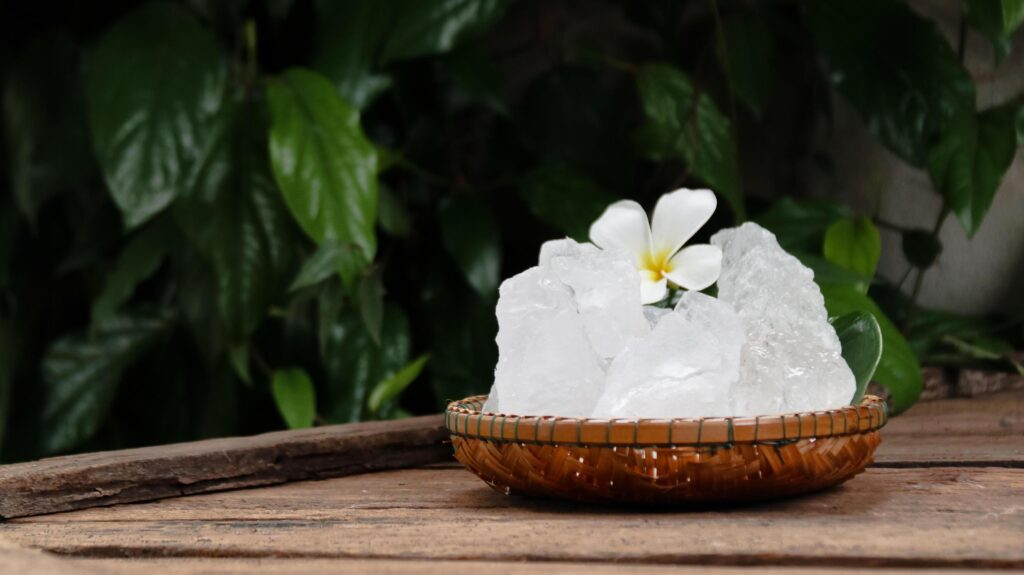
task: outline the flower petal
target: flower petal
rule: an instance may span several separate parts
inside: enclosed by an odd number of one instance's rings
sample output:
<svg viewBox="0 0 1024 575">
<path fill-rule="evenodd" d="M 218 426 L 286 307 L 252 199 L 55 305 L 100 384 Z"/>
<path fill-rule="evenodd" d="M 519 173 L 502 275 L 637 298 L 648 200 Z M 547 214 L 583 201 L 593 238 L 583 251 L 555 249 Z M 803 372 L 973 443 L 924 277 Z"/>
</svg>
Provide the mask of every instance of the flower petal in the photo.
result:
<svg viewBox="0 0 1024 575">
<path fill-rule="evenodd" d="M 673 254 L 707 222 L 717 207 L 717 199 L 712 191 L 706 189 L 692 190 L 683 188 L 663 195 L 658 201 L 653 216 L 652 239 L 655 252 L 669 255 Z"/>
<path fill-rule="evenodd" d="M 705 244 L 700 244 L 686 247 L 669 260 L 669 270 L 665 275 L 674 283 L 689 290 L 701 290 L 716 282 L 721 272 L 722 252 L 719 247 Z"/>
<path fill-rule="evenodd" d="M 630 200 L 621 200 L 608 206 L 602 215 L 592 225 L 589 232 L 592 242 L 604 249 L 622 249 L 636 257 L 638 264 L 650 250 L 651 242 L 651 234 L 649 222 L 645 211 L 637 202 Z"/>
<path fill-rule="evenodd" d="M 667 292 L 667 280 L 659 275 L 654 273 L 641 271 L 641 304 L 651 304 L 663 300 Z"/>
</svg>

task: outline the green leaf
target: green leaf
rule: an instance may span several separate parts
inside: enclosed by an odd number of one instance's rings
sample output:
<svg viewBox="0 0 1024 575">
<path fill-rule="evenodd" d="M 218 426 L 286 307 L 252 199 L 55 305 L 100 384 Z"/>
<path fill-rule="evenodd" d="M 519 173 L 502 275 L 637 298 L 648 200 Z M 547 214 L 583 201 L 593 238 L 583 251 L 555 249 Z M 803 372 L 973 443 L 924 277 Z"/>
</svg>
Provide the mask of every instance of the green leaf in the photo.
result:
<svg viewBox="0 0 1024 575">
<path fill-rule="evenodd" d="M 774 84 L 775 41 L 770 27 L 765 17 L 755 13 L 738 13 L 726 18 L 722 24 L 722 33 L 724 37 L 724 45 L 717 46 L 719 60 L 723 68 L 728 73 L 737 98 L 748 107 L 755 117 L 761 118 L 771 97 Z"/>
<path fill-rule="evenodd" d="M 40 208 L 48 199 L 61 192 L 81 185 L 93 176 L 94 167 L 86 122 L 85 103 L 81 96 L 80 74 L 77 49 L 72 39 L 66 33 L 45 35 L 31 44 L 24 54 L 17 58 L 3 85 L 3 105 L 4 123 L 8 131 L 7 140 L 11 189 L 19 210 L 33 224 Z"/>
<path fill-rule="evenodd" d="M 634 125 L 629 115 L 624 113 L 633 103 L 634 97 L 629 85 L 608 84 L 606 76 L 593 69 L 577 66 L 556 68 L 531 83 L 515 113 L 514 123 L 521 131 L 526 144 L 544 161 L 562 164 L 609 189 L 622 189 L 635 183 L 634 173 L 635 153 L 628 138 L 624 137 Z"/>
<path fill-rule="evenodd" d="M 329 82 L 319 74 L 293 68 L 269 83 L 268 94 L 273 120 L 270 136 L 270 153 L 274 176 L 294 217 L 306 234 L 319 244 L 329 240 L 354 246 L 358 251 L 362 262 L 371 262 L 376 252 L 375 224 L 378 200 L 376 148 L 363 135 L 357 110 L 340 99 Z M 354 278 L 356 270 L 349 270 L 344 275 Z"/>
<path fill-rule="evenodd" d="M 358 301 L 360 314 L 373 341 L 379 345 L 381 341 L 381 333 L 383 318 L 384 294 L 384 288 L 379 271 L 375 271 L 364 276 L 361 280 L 358 293 Z"/>
<path fill-rule="evenodd" d="M 380 58 L 383 63 L 448 52 L 463 38 L 485 28 L 499 17 L 507 4 L 506 0 L 436 0 L 425 2 L 421 0 L 399 0 L 393 3 L 395 16 L 391 23 L 387 39 L 382 48 Z"/>
<path fill-rule="evenodd" d="M 392 376 L 378 383 L 371 392 L 367 401 L 367 407 L 371 414 L 379 414 L 385 403 L 398 397 L 421 373 L 430 357 L 430 354 L 423 354 L 404 367 Z"/>
<path fill-rule="evenodd" d="M 371 390 L 376 384 L 391 377 L 409 362 L 411 336 L 407 319 L 403 311 L 396 306 L 388 304 L 384 309 L 380 341 L 380 346 L 374 342 L 363 320 L 356 310 L 349 308 L 340 313 L 327 327 L 324 335 L 322 360 L 327 377 L 326 398 L 323 403 L 322 412 L 329 421 L 339 423 L 363 420 L 363 410 Z"/>
<path fill-rule="evenodd" d="M 929 152 L 928 167 L 933 181 L 945 198 L 948 206 L 958 218 L 970 238 L 976 233 L 993 200 L 996 192 L 1015 155 L 1018 144 L 1017 123 L 1021 108 L 1021 103 L 1015 102 L 987 110 L 977 115 L 972 111 L 966 111 L 958 115 L 940 140 Z"/>
<path fill-rule="evenodd" d="M 332 80 L 343 100 L 362 110 L 391 85 L 391 79 L 375 70 L 376 57 L 389 30 L 391 20 L 394 15 L 394 2 L 377 2 L 326 0 L 317 3 L 317 15 L 316 48 L 312 66 Z"/>
<path fill-rule="evenodd" d="M 868 383 L 875 372 L 880 360 L 883 350 L 883 336 L 878 322 L 872 314 L 861 311 L 855 311 L 844 315 L 833 320 L 832 324 L 836 331 L 841 343 L 843 356 L 855 377 L 857 385 L 856 391 L 851 401 L 853 405 L 859 404 L 864 395 Z"/>
<path fill-rule="evenodd" d="M 938 237 L 927 230 L 920 229 L 904 230 L 901 235 L 902 250 L 905 257 L 913 266 L 923 269 L 931 266 L 942 252 L 943 247 Z"/>
<path fill-rule="evenodd" d="M 119 316 L 92 326 L 88 333 L 79 333 L 63 337 L 55 342 L 45 353 L 42 364 L 45 399 L 42 408 L 42 429 L 46 430 L 42 447 L 45 453 L 54 454 L 69 451 L 94 435 L 106 418 L 118 387 L 123 371 L 160 340 L 168 331 L 170 324 L 169 318 L 155 314 L 132 314 Z"/>
<path fill-rule="evenodd" d="M 112 318 L 121 306 L 130 299 L 137 285 L 143 282 L 154 274 L 171 247 L 175 236 L 173 228 L 166 219 L 159 219 L 143 229 L 127 243 L 118 256 L 113 268 L 107 276 L 103 290 L 92 304 L 91 315 L 93 323 L 102 323 Z"/>
<path fill-rule="evenodd" d="M 1013 357 L 1014 346 L 1008 341 L 1000 336 L 1000 326 L 995 322 L 984 318 L 970 317 L 938 310 L 918 309 L 912 316 L 907 331 L 908 342 L 920 360 L 932 365 L 949 365 L 954 366 L 975 365 L 981 362 L 1002 361 L 1009 367 L 1020 369 L 1019 365 Z"/>
<path fill-rule="evenodd" d="M 461 39 L 487 26 L 499 17 L 507 0 L 390 0 L 381 2 L 337 1 L 322 1 L 317 4 L 317 27 L 314 67 L 332 80 L 343 98 L 356 108 L 364 108 L 391 85 L 391 79 L 377 70 L 380 66 L 391 62 L 446 52 L 452 49 Z"/>
<path fill-rule="evenodd" d="M 351 286 L 355 279 L 354 271 L 366 265 L 352 244 L 343 245 L 333 240 L 325 240 L 304 263 L 288 289 L 292 292 L 321 283 L 336 274 L 340 274 L 347 286 Z"/>
<path fill-rule="evenodd" d="M 881 239 L 879 231 L 868 217 L 857 217 L 837 221 L 828 228 L 825 235 L 823 246 L 824 257 L 831 262 L 869 278 L 873 277 L 881 254 Z"/>
<path fill-rule="evenodd" d="M 767 210 L 753 220 L 776 235 L 781 246 L 788 251 L 801 251 L 811 253 L 819 253 L 824 241 L 826 230 L 835 222 L 853 215 L 848 206 L 831 200 L 797 200 L 787 197 L 776 202 Z"/>
<path fill-rule="evenodd" d="M 291 247 L 294 242 L 291 222 L 269 172 L 264 128 L 266 124 L 259 108 L 233 101 L 224 107 L 217 119 L 216 135 L 205 152 L 190 189 L 176 205 L 175 216 L 180 228 L 212 267 L 216 284 L 216 303 L 230 344 L 244 343 L 262 322 L 271 303 L 283 293 L 291 270 Z"/>
<path fill-rule="evenodd" d="M 182 9 L 169 3 L 154 3 L 145 5 L 114 24 L 99 41 L 88 62 L 86 85 L 94 148 L 112 195 L 122 212 L 127 227 L 135 227 L 165 208 L 183 192 L 194 164 L 208 141 L 211 122 L 220 105 L 225 85 L 225 65 L 213 37 Z"/>
<path fill-rule="evenodd" d="M 250 348 L 247 342 L 232 344 L 228 350 L 228 356 L 233 372 L 247 385 L 252 385 L 252 380 L 250 368 Z"/>
<path fill-rule="evenodd" d="M 277 407 L 289 429 L 302 429 L 312 427 L 316 416 L 316 399 L 313 384 L 308 374 L 300 368 L 290 368 L 290 369 L 274 371 L 272 379 L 272 392 Z"/>
<path fill-rule="evenodd" d="M 1002 60 L 1009 52 L 1012 45 L 1012 36 L 1024 21 L 1024 0 L 964 0 L 961 4 L 964 15 L 971 25 L 986 36 L 991 41 L 998 60 Z"/>
<path fill-rule="evenodd" d="M 466 196 L 455 196 L 443 202 L 440 209 L 439 218 L 444 245 L 449 254 L 454 258 L 466 279 L 478 294 L 489 300 L 495 297 L 500 278 L 501 253 L 500 240 L 496 221 L 487 206 L 477 198 Z"/>
<path fill-rule="evenodd" d="M 450 275 L 435 270 L 426 282 L 423 298 L 428 314 L 429 333 L 432 351 L 430 366 L 431 385 L 434 391 L 438 409 L 443 409 L 449 401 L 461 399 L 468 396 L 487 392 L 493 382 L 494 370 L 498 357 L 495 339 L 498 328 L 493 303 L 474 296 L 471 288 Z"/>
<path fill-rule="evenodd" d="M 905 160 L 920 167 L 926 163 L 928 145 L 947 125 L 960 110 L 972 110 L 974 106 L 974 84 L 935 23 L 915 13 L 903 2 L 895 0 L 859 0 L 855 2 L 812 1 L 803 3 L 807 22 L 816 44 L 828 61 L 832 82 L 860 114 L 869 130 L 887 147 Z"/>
<path fill-rule="evenodd" d="M 578 241 L 588 241 L 590 225 L 597 219 L 608 205 L 614 202 L 617 198 L 599 187 L 596 183 L 568 168 L 558 165 L 545 165 L 536 169 L 528 175 L 521 190 L 521 194 L 535 216 L 545 223 Z"/>
<path fill-rule="evenodd" d="M 894 414 L 902 412 L 911 406 L 922 393 L 922 377 L 919 364 L 913 352 L 899 330 L 868 296 L 848 287 L 836 285 L 823 285 L 821 288 L 830 317 L 838 317 L 857 311 L 869 312 L 877 321 L 882 334 L 883 348 L 881 357 L 874 375 L 874 380 L 888 390 L 891 396 L 890 407 Z"/>
<path fill-rule="evenodd" d="M 380 201 L 378 219 L 379 226 L 390 235 L 401 238 L 409 238 L 412 234 L 411 216 L 391 189 L 383 184 L 379 184 L 378 188 Z"/>
<path fill-rule="evenodd" d="M 823 258 L 800 252 L 790 252 L 814 272 L 814 280 L 820 286 L 829 284 L 834 285 L 839 285 L 851 288 L 865 295 L 871 284 L 871 278 L 862 275 L 845 267 L 840 266 Z"/>
<path fill-rule="evenodd" d="M 637 74 L 637 82 L 646 122 L 638 137 L 650 157 L 657 159 L 676 155 L 684 160 L 695 175 L 728 201 L 738 221 L 746 219 L 746 215 L 739 175 L 736 147 L 730 129 L 729 119 L 721 113 L 710 97 L 697 89 L 683 72 L 668 64 L 650 64 L 642 67 Z"/>
</svg>

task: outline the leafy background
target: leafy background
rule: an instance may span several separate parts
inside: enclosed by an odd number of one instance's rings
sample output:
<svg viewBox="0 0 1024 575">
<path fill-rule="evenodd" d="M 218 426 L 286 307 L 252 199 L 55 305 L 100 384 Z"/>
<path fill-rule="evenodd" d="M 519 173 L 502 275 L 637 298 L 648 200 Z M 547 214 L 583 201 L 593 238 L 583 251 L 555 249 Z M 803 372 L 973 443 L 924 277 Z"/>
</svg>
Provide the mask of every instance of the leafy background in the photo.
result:
<svg viewBox="0 0 1024 575">
<path fill-rule="evenodd" d="M 943 249 L 936 230 L 950 216 L 974 235 L 1024 135 L 1021 97 L 979 111 L 974 82 L 963 66 L 964 34 L 984 33 L 998 59 L 1007 55 L 1024 15 L 1023 0 L 963 0 L 960 41 L 948 42 L 934 23 L 897 0 L 763 2 L 701 1 L 380 0 L 376 2 L 288 0 L 3 4 L 0 233 L 0 460 L 11 461 L 75 451 L 130 446 L 437 411 L 448 400 L 488 390 L 496 360 L 494 306 L 500 280 L 533 264 L 540 242 L 563 235 L 584 239 L 588 225 L 609 202 L 626 196 L 648 204 L 665 191 L 684 185 L 715 188 L 723 206 L 701 235 L 746 219 L 761 222 L 815 271 L 831 315 L 866 312 L 877 317 L 885 347 L 874 380 L 886 388 L 897 411 L 910 406 L 921 392 L 920 363 L 1018 369 L 1009 352 L 1021 346 L 1020 318 L 964 317 L 916 305 L 921 279 Z M 806 183 L 803 170 L 829 170 L 828 151 L 815 148 L 813 134 L 832 123 L 831 91 L 845 98 L 877 139 L 906 163 L 927 170 L 944 207 L 934 229 L 897 229 L 917 280 L 894 285 L 875 275 L 881 247 L 878 214 L 860 213 Z M 845 338 L 864 333 L 862 314 L 836 326 Z M 581 12 L 604 26 L 569 26 Z"/>
</svg>

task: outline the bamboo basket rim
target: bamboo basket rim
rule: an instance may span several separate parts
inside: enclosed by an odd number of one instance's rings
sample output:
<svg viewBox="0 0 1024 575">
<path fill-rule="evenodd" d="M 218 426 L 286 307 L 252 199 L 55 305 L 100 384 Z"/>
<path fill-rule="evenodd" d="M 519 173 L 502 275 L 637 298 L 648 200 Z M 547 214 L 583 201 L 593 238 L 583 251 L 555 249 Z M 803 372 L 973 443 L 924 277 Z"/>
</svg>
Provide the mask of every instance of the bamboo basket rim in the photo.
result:
<svg viewBox="0 0 1024 575">
<path fill-rule="evenodd" d="M 888 406 L 882 398 L 867 394 L 858 405 L 851 405 L 832 410 L 759 416 L 653 419 L 607 419 L 548 416 L 522 416 L 481 411 L 487 395 L 477 395 L 449 403 L 445 411 L 445 426 L 454 436 L 498 442 L 513 442 L 522 444 L 569 445 L 600 447 L 669 447 L 686 446 L 697 447 L 788 443 L 802 440 L 855 435 L 879 430 L 888 422 Z"/>
</svg>

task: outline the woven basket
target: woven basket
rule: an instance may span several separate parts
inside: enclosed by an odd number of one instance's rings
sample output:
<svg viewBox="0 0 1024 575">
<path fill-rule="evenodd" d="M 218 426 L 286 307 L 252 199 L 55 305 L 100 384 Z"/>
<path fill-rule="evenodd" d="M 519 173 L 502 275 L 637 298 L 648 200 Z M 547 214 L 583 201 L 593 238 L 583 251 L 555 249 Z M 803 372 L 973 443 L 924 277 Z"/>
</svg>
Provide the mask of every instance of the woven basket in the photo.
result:
<svg viewBox="0 0 1024 575">
<path fill-rule="evenodd" d="M 865 469 L 880 441 L 878 430 L 886 424 L 888 416 L 884 400 L 867 395 L 859 405 L 830 411 L 757 417 L 654 420 L 607 420 L 505 415 L 479 412 L 487 396 L 478 396 L 450 403 L 445 418 L 457 459 L 499 492 L 593 502 L 670 503 L 674 504 L 763 500 L 815 491 L 844 482 Z"/>
</svg>

